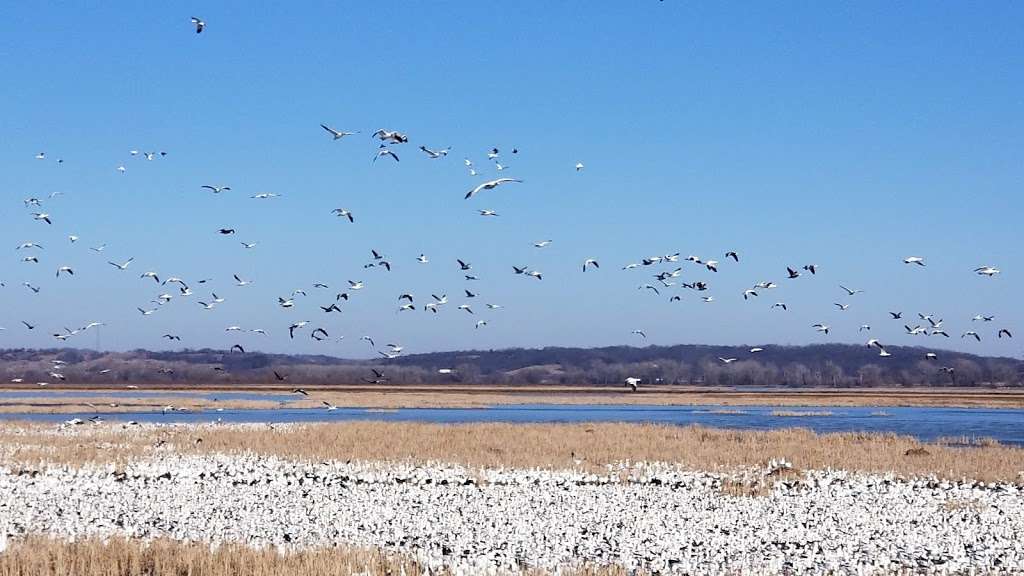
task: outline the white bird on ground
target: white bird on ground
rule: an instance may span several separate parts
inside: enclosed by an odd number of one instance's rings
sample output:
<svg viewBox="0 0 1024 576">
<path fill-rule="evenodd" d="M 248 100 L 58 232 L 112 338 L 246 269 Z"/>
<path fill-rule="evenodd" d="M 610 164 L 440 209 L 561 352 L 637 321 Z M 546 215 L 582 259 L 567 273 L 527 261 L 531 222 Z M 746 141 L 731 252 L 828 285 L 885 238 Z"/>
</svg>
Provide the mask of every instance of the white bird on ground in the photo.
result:
<svg viewBox="0 0 1024 576">
<path fill-rule="evenodd" d="M 465 199 L 469 199 L 484 190 L 491 190 L 503 184 L 515 182 L 521 184 L 522 180 L 510 178 L 499 178 L 494 180 L 488 181 L 480 184 L 471 190 L 465 195 Z"/>
<path fill-rule="evenodd" d="M 642 378 L 630 377 L 625 378 L 625 385 L 635 391 L 637 390 L 639 385 L 642 381 Z"/>
</svg>

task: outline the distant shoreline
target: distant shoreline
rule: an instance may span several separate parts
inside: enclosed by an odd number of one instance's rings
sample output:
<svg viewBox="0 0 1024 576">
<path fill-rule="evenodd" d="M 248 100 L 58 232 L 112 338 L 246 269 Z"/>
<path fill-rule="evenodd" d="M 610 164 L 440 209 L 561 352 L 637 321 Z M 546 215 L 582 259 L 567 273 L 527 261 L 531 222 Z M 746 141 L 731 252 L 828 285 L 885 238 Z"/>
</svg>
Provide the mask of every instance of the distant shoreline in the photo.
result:
<svg viewBox="0 0 1024 576">
<path fill-rule="evenodd" d="M 663 386 L 642 386 L 635 393 L 624 388 L 599 386 L 399 385 L 378 386 L 368 385 L 307 386 L 289 383 L 280 385 L 249 385 L 227 386 L 220 384 L 181 385 L 177 384 L 143 385 L 130 389 L 125 385 L 103 386 L 64 384 L 41 387 L 34 384 L 6 385 L 0 388 L 0 413 L 80 413 L 160 410 L 170 404 L 194 410 L 231 409 L 270 409 L 280 406 L 280 396 L 291 394 L 293 389 L 302 388 L 310 395 L 295 394 L 295 400 L 287 403 L 290 408 L 319 408 L 325 402 L 341 407 L 377 409 L 415 408 L 473 408 L 509 404 L 539 404 L 558 405 L 603 404 L 682 406 L 859 407 L 928 407 L 1024 409 L 1024 389 L 937 388 L 797 389 L 734 389 Z M 252 394 L 257 397 L 246 399 L 181 398 L 180 393 L 214 395 L 227 392 Z M 146 392 L 146 396 L 132 396 L 132 392 Z M 12 392 L 18 393 L 18 397 L 4 396 Z M 169 393 L 163 397 L 152 393 Z"/>
</svg>

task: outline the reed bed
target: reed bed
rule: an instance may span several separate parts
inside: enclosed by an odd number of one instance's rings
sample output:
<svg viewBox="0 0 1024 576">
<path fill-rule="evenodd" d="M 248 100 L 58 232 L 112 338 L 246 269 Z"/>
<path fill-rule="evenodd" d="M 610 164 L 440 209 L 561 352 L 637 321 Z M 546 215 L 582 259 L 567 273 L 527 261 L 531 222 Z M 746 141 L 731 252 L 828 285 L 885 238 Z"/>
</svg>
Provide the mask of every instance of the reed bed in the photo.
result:
<svg viewBox="0 0 1024 576">
<path fill-rule="evenodd" d="M 274 549 L 257 549 L 239 545 L 224 545 L 214 548 L 198 543 L 189 543 L 163 539 L 146 541 L 115 538 L 104 541 L 94 539 L 72 542 L 46 537 L 34 536 L 9 543 L 6 552 L 0 554 L 0 576 L 330 576 L 417 576 L 425 574 L 451 574 L 447 571 L 428 571 L 413 559 L 376 550 L 341 547 L 284 552 Z M 623 576 L 627 573 L 618 566 L 588 567 L 562 572 L 565 576 Z M 523 575 L 541 575 L 540 571 L 524 570 Z"/>
<path fill-rule="evenodd" d="M 768 431 L 746 431 L 687 426 L 612 423 L 588 424 L 461 424 L 453 425 L 395 422 L 346 422 L 340 423 L 275 425 L 170 425 L 162 426 L 82 425 L 66 431 L 43 423 L 0 423 L 0 463 L 18 467 L 48 462 L 77 466 L 88 463 L 122 463 L 133 458 L 159 455 L 161 451 L 174 450 L 189 454 L 250 452 L 311 461 L 334 460 L 449 462 L 480 468 L 506 467 L 560 469 L 580 467 L 597 471 L 607 464 L 626 461 L 671 462 L 693 470 L 722 471 L 763 464 L 770 458 L 787 458 L 797 469 L 837 469 L 898 474 L 908 476 L 933 475 L 944 478 L 1020 482 L 1024 471 L 1024 449 L 976 439 L 970 448 L 923 442 L 893 434 L 840 433 L 822 434 L 799 428 Z"/>
</svg>

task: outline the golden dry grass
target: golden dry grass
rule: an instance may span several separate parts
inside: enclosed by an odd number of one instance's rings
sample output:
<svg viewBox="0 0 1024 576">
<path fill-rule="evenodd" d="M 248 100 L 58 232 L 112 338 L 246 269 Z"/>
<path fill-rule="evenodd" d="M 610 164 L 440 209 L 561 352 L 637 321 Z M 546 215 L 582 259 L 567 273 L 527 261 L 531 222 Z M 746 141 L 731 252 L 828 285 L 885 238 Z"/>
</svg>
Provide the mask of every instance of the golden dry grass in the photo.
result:
<svg viewBox="0 0 1024 576">
<path fill-rule="evenodd" d="M 322 400 L 341 407 L 385 409 L 424 407 L 431 408 L 469 408 L 508 404 L 618 404 L 751 406 L 758 405 L 791 407 L 826 406 L 834 407 L 855 406 L 919 406 L 1024 408 L 1024 389 L 937 388 L 903 389 L 785 389 L 749 392 L 737 389 L 655 386 L 643 387 L 635 393 L 624 388 L 592 386 L 503 386 L 481 385 L 389 386 L 332 386 L 272 385 L 227 387 L 222 384 L 217 386 L 195 385 L 140 385 L 139 389 L 146 391 L 179 391 L 214 394 L 218 392 L 288 393 L 295 387 L 305 388 L 311 397 L 298 396 L 288 407 L 303 408 L 320 408 Z M 273 408 L 279 404 L 271 400 L 222 400 L 184 399 L 180 397 L 145 398 L 110 397 L 106 398 L 60 397 L 48 393 L 52 391 L 92 391 L 126 393 L 132 392 L 123 386 L 87 387 L 60 384 L 43 389 L 28 385 L 7 388 L 38 393 L 29 398 L 0 399 L 0 413 L 94 413 L 88 402 L 98 406 L 116 402 L 119 407 L 102 411 L 157 411 L 169 404 L 196 410 L 211 410 L 215 408 Z"/>
<path fill-rule="evenodd" d="M 105 542 L 95 539 L 72 542 L 37 536 L 13 542 L 5 553 L 0 554 L 0 576 L 306 576 L 396 576 L 400 574 L 415 576 L 427 573 L 421 565 L 408 557 L 372 550 L 349 548 L 326 548 L 283 553 L 273 549 L 255 549 L 239 545 L 224 545 L 214 549 L 202 544 L 178 542 L 164 539 L 147 542 L 115 538 Z M 623 576 L 627 573 L 619 567 L 588 568 L 562 573 L 570 576 Z M 542 574 L 531 570 L 522 574 Z"/>
<path fill-rule="evenodd" d="M 971 478 L 989 481 L 1019 481 L 1024 467 L 1024 449 L 983 442 L 969 448 L 921 443 L 912 438 L 890 434 L 819 434 L 800 428 L 770 431 L 745 431 L 649 424 L 438 424 L 383 422 L 348 422 L 276 426 L 230 425 L 135 427 L 82 425 L 69 435 L 48 424 L 0 424 L 0 461 L 25 467 L 42 461 L 75 464 L 91 462 L 119 462 L 169 449 L 188 454 L 250 452 L 312 461 L 335 460 L 450 462 L 475 467 L 536 467 L 555 469 L 575 468 L 574 460 L 582 460 L 585 468 L 597 469 L 607 464 L 625 461 L 671 462 L 691 469 L 715 471 L 762 464 L 774 456 L 788 459 L 798 470 L 832 468 L 855 471 L 892 472 L 904 475 L 933 475 L 950 479 Z M 925 454 L 907 455 L 907 451 L 926 446 Z"/>
</svg>

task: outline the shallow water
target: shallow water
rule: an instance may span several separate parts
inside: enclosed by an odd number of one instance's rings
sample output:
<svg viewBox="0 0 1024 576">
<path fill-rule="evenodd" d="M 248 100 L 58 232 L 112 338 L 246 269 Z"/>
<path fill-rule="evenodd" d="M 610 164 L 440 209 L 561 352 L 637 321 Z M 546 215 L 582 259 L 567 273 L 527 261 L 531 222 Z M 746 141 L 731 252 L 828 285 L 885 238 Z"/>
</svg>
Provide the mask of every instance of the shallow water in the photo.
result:
<svg viewBox="0 0 1024 576">
<path fill-rule="evenodd" d="M 196 412 L 131 412 L 103 414 L 106 420 L 149 422 L 204 422 L 249 423 L 324 422 L 362 420 L 449 423 L 495 422 L 528 423 L 578 422 L 641 422 L 683 425 L 698 424 L 711 427 L 756 430 L 801 427 L 821 432 L 889 432 L 916 437 L 925 441 L 947 436 L 988 437 L 1005 444 L 1024 445 L 1024 410 L 1010 409 L 921 407 L 825 407 L 607 405 L 498 405 L 488 408 L 412 408 L 382 411 L 363 408 L 311 409 L 286 408 L 272 409 L 231 409 Z M 63 421 L 72 417 L 66 414 L 29 414 L 9 413 L 0 415 L 0 419 L 46 421 Z M 829 416 L 775 416 L 772 412 L 811 413 L 829 412 Z M 224 399 L 237 399 L 230 392 L 209 395 Z M 278 399 L 256 394 L 256 399 Z"/>
</svg>

